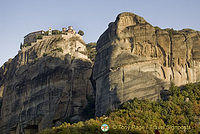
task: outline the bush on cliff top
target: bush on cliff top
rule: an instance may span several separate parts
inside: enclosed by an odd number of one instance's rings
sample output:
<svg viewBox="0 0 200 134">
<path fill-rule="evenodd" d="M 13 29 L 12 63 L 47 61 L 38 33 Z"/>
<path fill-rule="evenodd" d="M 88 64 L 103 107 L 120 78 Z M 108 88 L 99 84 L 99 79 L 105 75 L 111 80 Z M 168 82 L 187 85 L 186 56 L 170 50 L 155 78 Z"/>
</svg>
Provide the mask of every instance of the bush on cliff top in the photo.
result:
<svg viewBox="0 0 200 134">
<path fill-rule="evenodd" d="M 151 102 L 147 100 L 142 100 L 134 99 L 121 105 L 120 109 L 111 112 L 108 116 L 96 117 L 96 119 L 91 119 L 84 122 L 80 122 L 72 124 L 67 123 L 63 123 L 60 127 L 54 127 L 51 129 L 47 129 L 42 132 L 42 134 L 57 134 L 55 133 L 64 134 L 74 134 L 83 133 L 81 134 L 102 133 L 100 126 L 105 123 L 109 125 L 110 128 L 108 132 L 113 134 L 122 133 L 154 133 L 156 129 L 161 133 L 171 134 L 176 133 L 191 133 L 191 134 L 200 132 L 200 83 L 196 84 L 189 84 L 183 87 L 179 88 L 173 85 L 170 89 L 170 95 L 166 101 L 161 100 L 156 102 Z"/>
<path fill-rule="evenodd" d="M 78 34 L 82 36 L 84 35 L 84 32 L 81 30 L 80 31 L 79 29 Z"/>
</svg>

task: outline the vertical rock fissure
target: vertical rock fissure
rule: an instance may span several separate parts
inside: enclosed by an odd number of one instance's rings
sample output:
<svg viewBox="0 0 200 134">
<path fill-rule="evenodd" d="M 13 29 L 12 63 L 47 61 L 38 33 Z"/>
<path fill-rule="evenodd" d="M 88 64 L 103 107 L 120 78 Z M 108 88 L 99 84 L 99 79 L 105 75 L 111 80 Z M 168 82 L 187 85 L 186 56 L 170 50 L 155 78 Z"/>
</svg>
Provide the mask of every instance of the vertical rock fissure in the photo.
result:
<svg viewBox="0 0 200 134">
<path fill-rule="evenodd" d="M 133 52 L 134 46 L 134 39 L 133 38 L 129 38 L 129 39 L 131 46 L 131 54 Z"/>
<path fill-rule="evenodd" d="M 165 80 L 166 78 L 165 72 L 162 66 L 161 67 L 163 74 Z"/>
<path fill-rule="evenodd" d="M 188 67 L 190 67 L 188 63 L 189 63 L 189 54 L 188 56 L 189 51 L 189 47 L 187 41 L 187 37 L 184 33 L 183 35 L 185 39 L 184 41 L 186 44 L 186 57 L 185 68 L 187 79 L 188 80 L 189 80 Z"/>
<path fill-rule="evenodd" d="M 72 68 L 72 75 L 70 81 L 70 85 L 69 96 L 67 105 L 65 113 L 63 117 L 63 119 L 69 118 L 68 117 L 70 114 L 70 110 L 69 112 L 70 108 L 69 109 L 72 97 L 73 88 L 73 84 L 74 78 L 73 80 L 74 76 L 74 68 Z"/>
<path fill-rule="evenodd" d="M 187 37 L 184 33 L 183 35 L 185 39 L 184 41 L 186 44 L 186 63 L 187 63 L 189 59 L 189 54 L 188 56 L 189 51 L 189 47 L 187 41 Z"/>
<path fill-rule="evenodd" d="M 167 62 L 166 64 L 167 60 L 166 62 L 166 55 L 165 51 L 160 45 L 158 42 L 158 38 L 157 31 L 156 29 L 155 34 L 156 38 L 155 36 L 156 42 L 157 47 L 161 50 L 161 51 L 163 55 L 163 66 L 167 67 L 166 66 Z M 157 55 L 158 51 L 156 54 L 156 58 L 158 54 Z"/>
<path fill-rule="evenodd" d="M 170 55 L 169 59 L 170 57 L 170 61 L 169 64 L 170 62 L 170 67 L 173 67 L 173 47 L 172 38 L 172 34 L 169 34 L 170 40 Z"/>
<path fill-rule="evenodd" d="M 122 92 L 123 96 L 122 100 L 124 101 L 124 83 L 125 79 L 124 72 L 124 67 L 122 67 Z"/>
<path fill-rule="evenodd" d="M 174 79 L 175 78 L 174 73 L 173 67 L 171 67 L 172 75 L 172 79 Z"/>
<path fill-rule="evenodd" d="M 125 77 L 124 74 L 125 76 L 124 72 L 124 68 L 123 66 L 122 75 L 122 82 L 124 85 Z"/>
<path fill-rule="evenodd" d="M 163 55 L 163 65 L 166 66 L 166 54 L 164 50 L 159 44 L 157 41 L 157 45 L 160 49 Z"/>
<path fill-rule="evenodd" d="M 185 65 L 185 69 L 187 77 L 187 80 L 189 80 L 188 67 L 186 62 Z"/>
</svg>

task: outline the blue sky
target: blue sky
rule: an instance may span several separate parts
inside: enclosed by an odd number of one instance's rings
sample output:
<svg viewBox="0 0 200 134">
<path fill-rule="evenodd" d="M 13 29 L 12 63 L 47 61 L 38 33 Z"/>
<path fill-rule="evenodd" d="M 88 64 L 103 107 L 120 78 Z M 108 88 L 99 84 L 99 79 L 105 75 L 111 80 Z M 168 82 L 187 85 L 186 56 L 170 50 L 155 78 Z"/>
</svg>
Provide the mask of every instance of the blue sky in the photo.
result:
<svg viewBox="0 0 200 134">
<path fill-rule="evenodd" d="M 23 42 L 23 37 L 27 34 L 34 31 L 41 30 L 46 30 L 50 27 L 61 30 L 61 28 L 69 25 L 73 26 L 75 30 L 83 30 L 85 33 L 84 38 L 85 42 L 93 42 L 97 41 L 99 37 L 106 29 L 108 25 L 111 21 L 114 21 L 117 15 L 122 12 L 132 12 L 137 14 L 143 17 L 154 26 L 158 26 L 162 28 L 173 28 L 178 30 L 185 28 L 191 28 L 200 31 L 200 0 L 0 0 L 0 66 L 6 61 L 10 58 L 12 58 L 18 53 L 20 42 Z"/>
</svg>

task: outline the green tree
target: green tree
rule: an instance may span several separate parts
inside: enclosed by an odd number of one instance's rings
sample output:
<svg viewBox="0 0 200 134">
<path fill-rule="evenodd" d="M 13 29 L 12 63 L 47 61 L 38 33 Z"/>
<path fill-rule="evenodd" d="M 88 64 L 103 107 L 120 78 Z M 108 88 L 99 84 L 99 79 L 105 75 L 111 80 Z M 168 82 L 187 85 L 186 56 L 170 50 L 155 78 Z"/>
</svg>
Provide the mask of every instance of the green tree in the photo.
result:
<svg viewBox="0 0 200 134">
<path fill-rule="evenodd" d="M 52 30 L 52 34 L 54 35 L 61 34 L 61 31 L 57 30 Z"/>
<path fill-rule="evenodd" d="M 80 31 L 79 29 L 78 34 L 82 36 L 84 35 L 84 32 L 81 30 Z"/>
<path fill-rule="evenodd" d="M 89 58 L 94 62 L 97 52 L 96 51 L 96 43 L 95 42 L 91 42 L 91 43 L 86 44 L 87 53 L 88 57 Z"/>
<path fill-rule="evenodd" d="M 42 35 L 38 35 L 37 38 L 38 39 L 42 39 L 44 37 Z"/>
</svg>

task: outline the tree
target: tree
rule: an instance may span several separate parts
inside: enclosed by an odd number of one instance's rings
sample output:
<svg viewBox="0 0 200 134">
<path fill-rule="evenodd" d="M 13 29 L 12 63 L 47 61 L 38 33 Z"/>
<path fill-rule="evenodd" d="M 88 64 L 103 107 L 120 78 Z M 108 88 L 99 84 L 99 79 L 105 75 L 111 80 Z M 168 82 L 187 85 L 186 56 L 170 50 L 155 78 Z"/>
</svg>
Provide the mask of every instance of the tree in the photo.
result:
<svg viewBox="0 0 200 134">
<path fill-rule="evenodd" d="M 78 34 L 82 36 L 84 35 L 84 32 L 81 30 L 80 31 L 79 29 Z"/>
<path fill-rule="evenodd" d="M 52 33 L 54 35 L 61 34 L 61 31 L 57 30 L 53 30 Z"/>
<path fill-rule="evenodd" d="M 91 43 L 86 44 L 87 53 L 89 58 L 94 62 L 97 51 L 96 53 L 96 43 L 95 42 L 91 42 Z"/>
<path fill-rule="evenodd" d="M 37 38 L 38 39 L 42 39 L 43 36 L 42 35 L 38 35 Z"/>
</svg>

